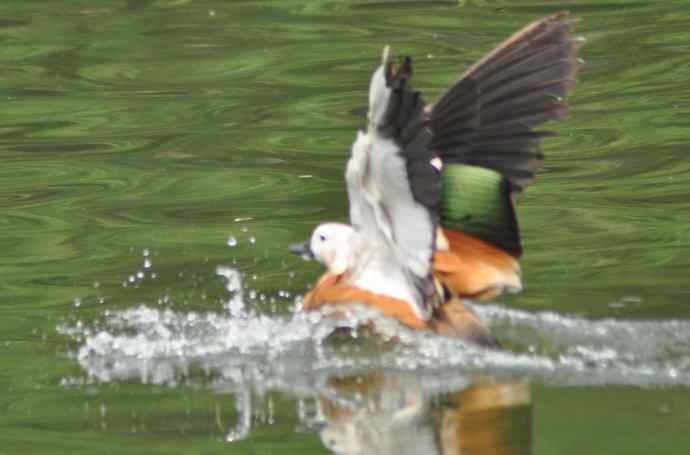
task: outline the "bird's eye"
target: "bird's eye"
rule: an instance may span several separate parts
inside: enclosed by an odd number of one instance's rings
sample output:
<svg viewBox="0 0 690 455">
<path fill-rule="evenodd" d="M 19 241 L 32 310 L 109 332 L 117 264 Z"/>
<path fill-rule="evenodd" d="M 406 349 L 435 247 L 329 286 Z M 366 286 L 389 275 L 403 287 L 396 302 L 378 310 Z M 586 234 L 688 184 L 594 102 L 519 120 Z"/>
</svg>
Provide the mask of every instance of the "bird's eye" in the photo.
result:
<svg viewBox="0 0 690 455">
<path fill-rule="evenodd" d="M 323 242 L 326 240 L 326 236 L 322 234 L 320 236 L 319 234 L 319 239 L 322 243 Z"/>
</svg>

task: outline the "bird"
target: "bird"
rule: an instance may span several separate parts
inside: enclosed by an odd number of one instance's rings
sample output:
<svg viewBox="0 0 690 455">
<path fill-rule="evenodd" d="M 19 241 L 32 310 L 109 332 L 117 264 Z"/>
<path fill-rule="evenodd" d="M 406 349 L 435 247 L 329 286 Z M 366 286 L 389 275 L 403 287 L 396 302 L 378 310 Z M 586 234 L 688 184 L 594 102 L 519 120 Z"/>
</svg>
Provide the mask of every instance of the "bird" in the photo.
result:
<svg viewBox="0 0 690 455">
<path fill-rule="evenodd" d="M 505 292 L 514 293 L 523 290 L 519 260 L 523 252 L 515 207 L 520 195 L 533 181 L 544 160 L 540 145 L 543 139 L 557 135 L 555 131 L 534 129 L 546 121 L 565 119 L 571 111 L 566 99 L 576 85 L 576 75 L 584 63 L 578 54 L 584 40 L 572 34 L 577 21 L 564 11 L 538 18 L 502 42 L 462 74 L 433 104 L 426 104 L 421 93 L 412 86 L 412 58 L 404 57 L 397 65 L 392 62 L 389 46 L 384 47 L 381 62 L 370 79 L 366 127 L 359 131 L 351 147 L 345 173 L 350 224 L 327 222 L 319 224 L 305 244 L 290 245 L 291 252 L 318 260 L 328 269 L 304 297 L 303 311 L 314 311 L 329 305 L 344 307 L 354 302 L 369 306 L 413 329 L 430 331 L 492 348 L 501 345 L 467 302 L 492 299 Z"/>
</svg>

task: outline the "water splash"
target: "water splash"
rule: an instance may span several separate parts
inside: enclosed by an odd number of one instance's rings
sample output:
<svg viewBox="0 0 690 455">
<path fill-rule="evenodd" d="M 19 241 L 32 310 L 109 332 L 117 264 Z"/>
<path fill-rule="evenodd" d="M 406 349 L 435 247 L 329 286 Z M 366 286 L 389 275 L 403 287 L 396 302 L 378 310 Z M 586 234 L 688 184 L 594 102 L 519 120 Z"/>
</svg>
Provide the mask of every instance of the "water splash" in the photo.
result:
<svg viewBox="0 0 690 455">
<path fill-rule="evenodd" d="M 240 272 L 233 268 L 225 266 L 218 266 L 216 269 L 216 274 L 225 278 L 226 288 L 230 296 L 230 297 L 223 305 L 232 317 L 239 317 L 246 316 L 244 301 L 242 281 Z"/>
<path fill-rule="evenodd" d="M 355 316 L 336 323 L 318 314 L 287 316 L 247 315 L 240 299 L 227 305 L 229 313 L 208 313 L 182 312 L 145 306 L 108 314 L 98 327 L 88 328 L 81 325 L 59 327 L 61 332 L 82 341 L 76 353 L 77 360 L 92 380 L 107 382 L 134 378 L 146 383 L 169 384 L 199 380 L 198 369 L 207 382 L 221 388 L 243 383 L 263 389 L 280 388 L 296 393 L 312 390 L 315 384 L 334 372 L 349 374 L 375 367 L 414 372 L 436 387 L 459 374 L 482 373 L 508 377 L 525 377 L 557 385 L 586 385 L 625 384 L 642 386 L 663 385 L 690 385 L 690 323 L 677 321 L 641 322 L 607 320 L 591 321 L 548 313 L 528 313 L 495 306 L 479 308 L 480 314 L 489 321 L 506 340 L 532 338 L 526 352 L 519 353 L 490 351 L 467 345 L 459 341 L 410 331 L 361 307 Z M 373 318 L 384 340 L 395 337 L 399 342 L 370 356 L 360 347 L 333 347 L 323 341 L 338 325 L 357 326 Z M 228 286 L 237 289 L 237 276 L 229 273 Z"/>
<path fill-rule="evenodd" d="M 412 331 L 364 307 L 353 306 L 347 318 L 335 321 L 328 317 L 329 312 L 304 314 L 300 312 L 301 298 L 297 295 L 292 304 L 292 315 L 265 314 L 250 305 L 267 301 L 267 296 L 247 286 L 240 271 L 232 267 L 218 265 L 215 272 L 224 282 L 228 296 L 217 312 L 177 311 L 167 307 L 174 304 L 168 295 L 161 297 L 156 307 L 141 305 L 122 311 L 106 311 L 102 320 L 89 326 L 81 322 L 61 325 L 58 330 L 79 342 L 75 357 L 86 373 L 88 381 L 107 382 L 134 379 L 147 383 L 168 384 L 203 382 L 221 388 L 248 385 L 256 389 L 280 388 L 308 395 L 315 383 L 323 383 L 331 373 L 350 374 L 373 368 L 415 372 L 427 386 L 435 389 L 453 383 L 452 379 L 478 373 L 494 376 L 519 377 L 557 385 L 589 385 L 622 384 L 642 386 L 667 385 L 690 385 L 690 321 L 629 321 L 609 319 L 595 321 L 548 312 L 530 313 L 493 305 L 484 305 L 474 308 L 512 350 L 491 351 L 432 334 Z M 367 332 L 356 329 L 373 320 L 386 348 L 373 350 L 366 347 L 369 341 L 335 346 L 325 341 L 336 327 L 352 327 L 351 336 L 356 339 Z M 278 290 L 278 299 L 292 298 L 287 290 Z M 143 251 L 144 260 L 150 260 L 149 249 Z M 253 284 L 257 277 L 252 274 L 249 281 Z M 130 276 L 128 280 L 133 283 L 138 277 Z"/>
</svg>

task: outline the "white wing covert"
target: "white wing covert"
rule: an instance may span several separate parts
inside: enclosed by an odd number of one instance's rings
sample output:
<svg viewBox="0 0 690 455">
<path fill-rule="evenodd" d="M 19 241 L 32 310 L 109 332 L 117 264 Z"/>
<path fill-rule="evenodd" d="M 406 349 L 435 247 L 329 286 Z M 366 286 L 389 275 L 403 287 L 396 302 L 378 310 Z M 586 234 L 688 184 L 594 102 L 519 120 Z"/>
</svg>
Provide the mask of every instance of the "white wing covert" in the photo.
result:
<svg viewBox="0 0 690 455">
<path fill-rule="evenodd" d="M 424 103 L 419 92 L 413 90 L 408 83 L 411 76 L 411 61 L 406 58 L 396 71 L 388 59 L 388 46 L 383 53 L 382 65 L 375 71 L 370 84 L 368 122 L 366 131 L 360 132 L 352 147 L 346 175 L 350 205 L 350 222 L 364 234 L 387 243 L 395 253 L 396 261 L 402 265 L 417 291 L 419 304 L 423 307 L 431 300 L 434 290 L 431 272 L 436 227 L 435 210 L 438 198 L 438 173 L 429 163 L 431 156 L 426 144 L 430 141 L 425 126 Z"/>
</svg>

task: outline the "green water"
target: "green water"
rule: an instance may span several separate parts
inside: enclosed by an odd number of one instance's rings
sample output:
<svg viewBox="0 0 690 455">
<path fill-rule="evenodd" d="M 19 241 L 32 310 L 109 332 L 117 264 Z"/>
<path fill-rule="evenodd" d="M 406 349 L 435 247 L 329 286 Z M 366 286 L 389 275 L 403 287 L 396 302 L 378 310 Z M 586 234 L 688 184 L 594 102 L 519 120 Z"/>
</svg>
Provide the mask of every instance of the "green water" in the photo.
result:
<svg viewBox="0 0 690 455">
<path fill-rule="evenodd" d="M 527 374 L 531 382 L 531 414 L 515 418 L 533 435 L 517 453 L 682 454 L 690 452 L 690 354 L 685 331 L 690 314 L 690 224 L 690 63 L 690 1 L 292 1 L 131 0 L 127 1 L 7 0 L 0 4 L 0 157 L 0 246 L 0 454 L 162 453 L 327 453 L 318 435 L 325 419 L 313 410 L 330 369 L 316 371 L 318 362 L 295 360 L 296 373 L 282 358 L 300 353 L 245 339 L 261 328 L 268 339 L 289 336 L 278 328 L 289 323 L 293 298 L 318 276 L 319 267 L 289 256 L 287 244 L 304 239 L 319 220 L 346 218 L 343 166 L 355 131 L 362 125 L 368 79 L 384 43 L 416 58 L 416 83 L 432 100 L 466 67 L 523 24 L 554 10 L 568 9 L 581 20 L 577 31 L 588 39 L 582 53 L 587 62 L 572 100 L 574 115 L 558 128 L 562 136 L 545 144 L 546 166 L 521 202 L 520 217 L 526 253 L 522 262 L 525 292 L 498 299 L 497 336 L 530 346 L 539 358 L 575 358 L 595 365 L 571 375 L 567 361 Z M 199 326 L 193 315 L 228 313 L 228 283 L 216 270 L 221 265 L 240 270 L 245 288 L 242 302 L 251 332 L 228 316 Z M 124 310 L 174 311 L 167 335 L 136 325 Z M 122 344 L 85 357 L 78 353 L 99 332 L 129 334 Z M 150 346 L 165 351 L 165 343 L 136 344 L 137 334 L 154 341 L 186 341 L 184 349 L 162 355 L 174 365 L 158 364 Z M 523 316 L 551 311 L 566 319 L 553 326 L 516 322 L 512 310 Z M 623 333 L 599 341 L 599 357 L 571 349 L 592 335 Z M 241 426 L 242 406 L 252 401 L 252 415 L 244 433 L 227 436 Z M 439 370 L 448 377 L 461 375 L 459 362 L 442 363 Z M 511 378 L 518 374 L 501 360 L 494 361 Z M 135 360 L 122 368 L 122 352 Z M 609 348 L 619 355 L 614 359 L 605 358 Z"/>
</svg>

